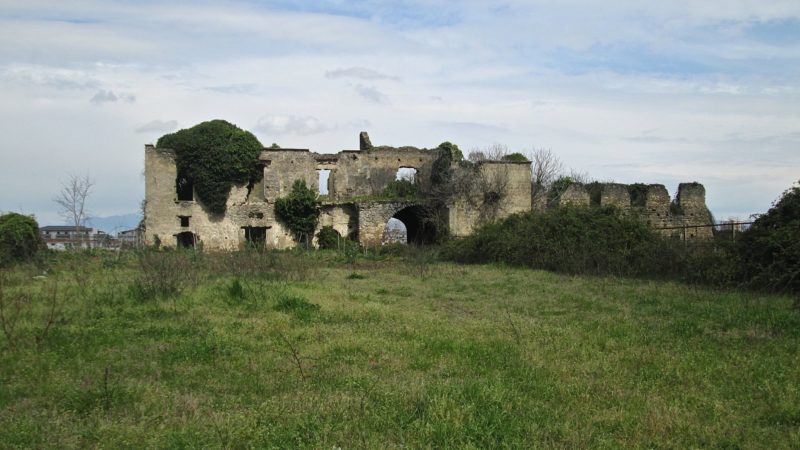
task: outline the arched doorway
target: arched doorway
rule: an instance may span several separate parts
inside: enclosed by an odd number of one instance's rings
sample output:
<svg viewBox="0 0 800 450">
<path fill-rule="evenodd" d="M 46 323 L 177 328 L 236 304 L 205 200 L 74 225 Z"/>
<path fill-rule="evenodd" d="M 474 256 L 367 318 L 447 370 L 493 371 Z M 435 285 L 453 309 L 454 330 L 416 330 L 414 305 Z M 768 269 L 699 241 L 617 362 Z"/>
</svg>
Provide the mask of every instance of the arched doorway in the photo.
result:
<svg viewBox="0 0 800 450">
<path fill-rule="evenodd" d="M 385 239 L 388 233 L 394 233 L 389 229 L 392 227 L 396 230 L 401 230 L 405 228 L 406 242 L 421 245 L 425 245 L 434 243 L 436 238 L 436 228 L 426 208 L 418 205 L 413 205 L 403 208 L 394 214 L 387 224 L 387 233 L 383 234 Z M 395 234 L 400 235 L 399 231 Z"/>
</svg>

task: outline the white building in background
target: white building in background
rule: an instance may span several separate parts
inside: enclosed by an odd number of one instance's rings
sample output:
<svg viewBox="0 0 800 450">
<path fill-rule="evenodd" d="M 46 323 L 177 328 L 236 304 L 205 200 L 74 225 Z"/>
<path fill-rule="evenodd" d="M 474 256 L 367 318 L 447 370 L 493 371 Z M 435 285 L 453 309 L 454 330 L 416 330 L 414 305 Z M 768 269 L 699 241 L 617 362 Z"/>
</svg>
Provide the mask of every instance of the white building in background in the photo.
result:
<svg viewBox="0 0 800 450">
<path fill-rule="evenodd" d="M 65 225 L 63 226 L 46 226 L 39 229 L 41 237 L 49 249 L 60 250 L 64 250 L 70 248 L 116 248 L 118 244 L 113 237 L 101 230 L 81 226 L 79 227 Z"/>
</svg>

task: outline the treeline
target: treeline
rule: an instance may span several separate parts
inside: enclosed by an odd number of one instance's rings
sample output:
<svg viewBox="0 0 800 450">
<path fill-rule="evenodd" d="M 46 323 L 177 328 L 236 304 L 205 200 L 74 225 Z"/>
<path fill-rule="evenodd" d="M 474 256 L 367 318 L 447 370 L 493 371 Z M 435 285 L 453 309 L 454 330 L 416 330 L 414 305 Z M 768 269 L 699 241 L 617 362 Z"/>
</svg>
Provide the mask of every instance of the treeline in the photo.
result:
<svg viewBox="0 0 800 450">
<path fill-rule="evenodd" d="M 443 245 L 440 253 L 445 259 L 465 263 L 498 262 L 572 274 L 635 276 L 672 279 L 718 286 L 731 286 L 762 289 L 782 293 L 800 294 L 800 188 L 796 187 L 785 192 L 767 213 L 758 218 L 750 228 L 739 235 L 735 243 L 731 238 L 706 241 L 685 242 L 679 238 L 664 236 L 653 230 L 636 216 L 625 214 L 614 208 L 586 207 L 566 207 L 514 215 L 481 228 L 469 237 L 451 240 Z"/>
</svg>

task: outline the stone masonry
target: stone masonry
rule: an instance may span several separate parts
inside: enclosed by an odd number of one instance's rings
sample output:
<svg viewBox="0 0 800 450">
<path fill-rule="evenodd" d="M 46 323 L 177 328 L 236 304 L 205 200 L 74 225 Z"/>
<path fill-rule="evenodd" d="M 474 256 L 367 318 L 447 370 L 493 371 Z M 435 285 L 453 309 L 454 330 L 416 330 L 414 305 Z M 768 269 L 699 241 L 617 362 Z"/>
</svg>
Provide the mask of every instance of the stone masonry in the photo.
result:
<svg viewBox="0 0 800 450">
<path fill-rule="evenodd" d="M 231 189 L 224 216 L 210 215 L 191 192 L 189 199 L 179 200 L 174 150 L 145 146 L 146 209 L 145 214 L 145 242 L 150 245 L 159 242 L 164 246 L 201 245 L 207 249 L 234 250 L 256 241 L 271 248 L 289 248 L 298 244 L 292 234 L 275 215 L 275 200 L 288 195 L 295 180 L 303 180 L 310 189 L 320 192 L 320 214 L 318 227 L 331 226 L 340 236 L 357 239 L 360 244 L 372 247 L 381 245 L 388 221 L 392 218 L 402 221 L 407 229 L 409 241 L 424 243 L 430 241 L 436 231 L 424 209 L 424 200 L 411 201 L 382 199 L 380 194 L 386 186 L 397 178 L 399 169 L 413 169 L 415 182 L 423 193 L 430 188 L 432 167 L 437 155 L 437 151 L 405 147 L 373 146 L 366 131 L 359 135 L 359 150 L 344 150 L 334 154 L 318 154 L 305 149 L 263 149 L 258 162 L 263 170 L 263 180 L 253 185 L 236 185 Z M 561 205 L 612 205 L 626 212 L 639 214 L 654 227 L 666 234 L 683 234 L 685 239 L 711 238 L 712 229 L 695 226 L 709 224 L 712 219 L 705 202 L 705 188 L 698 183 L 682 183 L 673 202 L 663 185 L 627 185 L 608 183 L 591 186 L 572 184 L 555 201 L 549 201 L 549 207 Z M 534 208 L 540 211 L 545 205 L 532 205 L 531 162 L 484 161 L 476 166 L 474 176 L 483 180 L 501 180 L 503 193 L 489 210 L 475 207 L 483 198 L 462 198 L 450 201 L 439 214 L 451 236 L 468 236 L 480 224 Z M 319 187 L 322 171 L 327 173 L 327 186 Z M 632 202 L 631 191 L 638 196 Z"/>
<path fill-rule="evenodd" d="M 275 200 L 288 195 L 295 180 L 304 180 L 309 188 L 320 193 L 320 171 L 328 171 L 326 195 L 320 195 L 321 210 L 318 228 L 331 225 L 340 236 L 355 238 L 364 246 L 380 246 L 388 220 L 394 217 L 405 224 L 410 238 L 425 242 L 432 230 L 423 215 L 420 203 L 409 201 L 381 200 L 379 195 L 387 185 L 396 179 L 399 168 L 415 169 L 414 180 L 423 193 L 430 187 L 431 169 L 438 152 L 410 147 L 395 147 L 372 146 L 368 134 L 360 133 L 360 150 L 344 150 L 334 154 L 318 154 L 305 149 L 264 149 L 258 160 L 264 171 L 262 180 L 253 186 L 237 185 L 232 188 L 224 216 L 211 216 L 193 195 L 191 200 L 178 200 L 174 150 L 145 146 L 146 209 L 145 216 L 145 239 L 149 245 L 157 241 L 167 247 L 201 244 L 205 249 L 234 250 L 240 248 L 255 236 L 261 237 L 267 247 L 288 248 L 298 244 L 292 234 L 275 215 Z M 487 162 L 479 165 L 478 170 L 489 175 L 501 172 L 508 177 L 507 193 L 498 206 L 498 218 L 530 209 L 530 162 Z M 462 205 L 448 205 L 444 215 L 451 235 L 467 235 L 482 220 Z"/>
</svg>

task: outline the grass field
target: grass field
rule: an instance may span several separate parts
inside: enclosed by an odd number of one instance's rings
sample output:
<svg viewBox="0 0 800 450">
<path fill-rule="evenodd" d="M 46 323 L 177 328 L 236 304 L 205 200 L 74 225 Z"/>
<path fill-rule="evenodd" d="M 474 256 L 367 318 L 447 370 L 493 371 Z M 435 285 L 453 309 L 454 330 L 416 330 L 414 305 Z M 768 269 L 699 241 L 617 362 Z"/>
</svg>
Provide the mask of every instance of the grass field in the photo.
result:
<svg viewBox="0 0 800 450">
<path fill-rule="evenodd" d="M 498 266 L 457 266 L 423 259 L 362 259 L 346 264 L 332 254 L 286 255 L 150 255 L 141 262 L 134 256 L 59 256 L 43 279 L 31 267 L 3 274 L 3 308 L 6 325 L 17 324 L 0 338 L 0 446 L 46 448 L 248 448 L 417 448 L 421 447 L 512 448 L 799 448 L 800 440 L 800 315 L 789 298 L 705 290 L 679 284 L 627 279 L 576 277 Z"/>
</svg>

